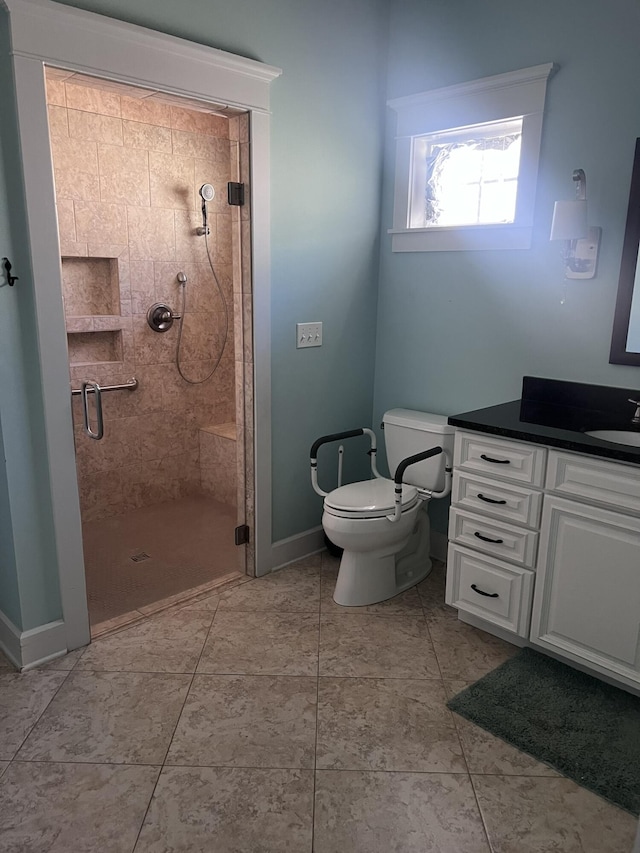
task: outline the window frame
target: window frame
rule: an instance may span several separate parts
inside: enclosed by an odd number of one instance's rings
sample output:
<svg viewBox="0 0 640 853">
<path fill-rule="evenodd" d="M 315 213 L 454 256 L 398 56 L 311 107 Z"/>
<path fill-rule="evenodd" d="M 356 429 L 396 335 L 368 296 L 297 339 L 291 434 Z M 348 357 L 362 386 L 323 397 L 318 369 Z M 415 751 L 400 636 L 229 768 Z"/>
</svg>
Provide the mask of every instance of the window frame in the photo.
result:
<svg viewBox="0 0 640 853">
<path fill-rule="evenodd" d="M 531 248 L 536 188 L 547 80 L 557 67 L 552 62 L 541 65 L 391 100 L 387 104 L 397 115 L 393 227 L 388 232 L 392 236 L 392 252 L 521 249 Z M 448 226 L 410 227 L 413 180 L 413 156 L 414 140 L 419 137 L 456 131 L 522 117 L 522 145 L 515 218 L 513 223 Z"/>
</svg>

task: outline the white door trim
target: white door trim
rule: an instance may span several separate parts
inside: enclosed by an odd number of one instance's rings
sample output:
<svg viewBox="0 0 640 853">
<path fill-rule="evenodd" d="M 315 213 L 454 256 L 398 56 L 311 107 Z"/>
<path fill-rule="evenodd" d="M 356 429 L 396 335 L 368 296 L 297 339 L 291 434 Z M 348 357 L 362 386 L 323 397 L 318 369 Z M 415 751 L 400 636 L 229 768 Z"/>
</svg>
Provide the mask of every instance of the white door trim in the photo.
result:
<svg viewBox="0 0 640 853">
<path fill-rule="evenodd" d="M 80 513 L 75 464 L 64 315 L 60 274 L 60 256 L 55 206 L 55 195 L 48 130 L 44 72 L 45 64 L 219 104 L 227 104 L 251 111 L 252 253 L 254 317 L 261 319 L 254 327 L 255 433 L 256 468 L 255 543 L 257 575 L 271 570 L 270 263 L 269 134 L 269 84 L 281 73 L 279 69 L 185 40 L 45 0 L 0 0 L 8 12 L 27 213 L 27 236 L 31 250 L 34 298 L 54 523 L 57 561 L 67 650 L 89 642 Z M 22 275 L 21 286 L 28 286 L 27 276 Z"/>
</svg>

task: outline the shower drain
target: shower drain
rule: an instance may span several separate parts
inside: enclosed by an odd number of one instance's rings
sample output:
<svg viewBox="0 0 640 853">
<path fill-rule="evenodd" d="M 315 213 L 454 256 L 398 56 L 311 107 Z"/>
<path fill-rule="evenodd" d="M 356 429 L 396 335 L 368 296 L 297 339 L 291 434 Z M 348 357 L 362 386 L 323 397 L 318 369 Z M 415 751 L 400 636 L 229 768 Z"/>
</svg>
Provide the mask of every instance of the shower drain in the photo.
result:
<svg viewBox="0 0 640 853">
<path fill-rule="evenodd" d="M 151 558 L 146 552 L 142 551 L 131 556 L 131 560 L 135 562 L 141 562 L 147 560 Z"/>
</svg>

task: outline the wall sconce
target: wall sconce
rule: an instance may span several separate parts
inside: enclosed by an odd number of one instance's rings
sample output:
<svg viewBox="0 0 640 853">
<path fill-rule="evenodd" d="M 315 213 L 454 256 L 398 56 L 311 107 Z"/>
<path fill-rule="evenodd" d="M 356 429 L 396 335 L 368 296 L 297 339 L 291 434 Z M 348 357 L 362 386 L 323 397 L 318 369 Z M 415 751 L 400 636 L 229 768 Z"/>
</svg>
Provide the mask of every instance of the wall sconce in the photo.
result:
<svg viewBox="0 0 640 853">
<path fill-rule="evenodd" d="M 573 180 L 576 184 L 576 199 L 555 201 L 550 240 L 564 240 L 562 255 L 566 279 L 590 279 L 595 276 L 601 232 L 601 228 L 589 226 L 587 219 L 586 177 L 582 168 L 573 171 Z"/>
</svg>

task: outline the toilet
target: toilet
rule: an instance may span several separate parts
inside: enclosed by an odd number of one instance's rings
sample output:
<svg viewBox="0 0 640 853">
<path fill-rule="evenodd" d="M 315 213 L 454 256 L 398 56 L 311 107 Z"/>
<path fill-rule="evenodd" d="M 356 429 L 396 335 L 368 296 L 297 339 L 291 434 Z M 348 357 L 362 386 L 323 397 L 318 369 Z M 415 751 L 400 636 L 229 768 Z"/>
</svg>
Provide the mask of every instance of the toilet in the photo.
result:
<svg viewBox="0 0 640 853">
<path fill-rule="evenodd" d="M 389 469 L 396 480 L 381 477 L 376 468 L 375 434 L 368 428 L 325 437 L 314 444 L 311 455 L 312 479 L 315 490 L 324 496 L 323 528 L 330 541 L 344 550 L 333 598 L 336 603 L 346 606 L 363 606 L 387 600 L 422 581 L 431 572 L 430 547 L 430 525 L 426 508 L 430 499 L 446 496 L 450 491 L 454 427 L 448 425 L 446 416 L 393 408 L 384 415 L 383 424 Z M 370 453 L 373 479 L 341 486 L 326 494 L 318 488 L 314 465 L 318 444 L 363 434 L 370 435 L 372 446 Z M 411 457 L 429 450 L 438 454 L 422 461 L 412 462 Z"/>
</svg>

